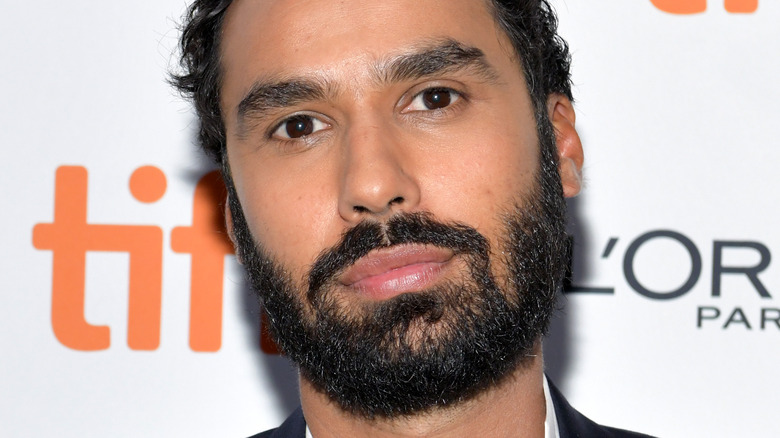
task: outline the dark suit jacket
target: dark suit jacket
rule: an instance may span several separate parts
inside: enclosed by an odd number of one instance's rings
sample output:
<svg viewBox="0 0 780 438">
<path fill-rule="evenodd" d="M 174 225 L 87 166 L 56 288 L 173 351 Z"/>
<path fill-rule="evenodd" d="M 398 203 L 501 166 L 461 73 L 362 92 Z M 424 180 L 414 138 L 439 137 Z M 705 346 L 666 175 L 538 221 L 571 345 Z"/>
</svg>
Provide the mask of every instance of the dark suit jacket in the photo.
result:
<svg viewBox="0 0 780 438">
<path fill-rule="evenodd" d="M 555 408 L 560 438 L 652 438 L 647 435 L 598 425 L 581 414 L 570 405 L 555 386 L 548 380 L 551 397 Z M 306 424 L 300 407 L 292 413 L 280 427 L 263 432 L 249 438 L 305 438 L 305 430 Z"/>
</svg>

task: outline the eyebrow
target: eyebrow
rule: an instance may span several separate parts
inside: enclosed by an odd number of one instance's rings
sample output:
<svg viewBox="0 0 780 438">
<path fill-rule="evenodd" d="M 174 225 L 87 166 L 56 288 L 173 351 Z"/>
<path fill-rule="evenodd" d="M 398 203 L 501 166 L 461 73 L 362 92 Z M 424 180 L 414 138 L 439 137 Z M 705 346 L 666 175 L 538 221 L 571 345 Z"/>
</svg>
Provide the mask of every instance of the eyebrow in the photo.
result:
<svg viewBox="0 0 780 438">
<path fill-rule="evenodd" d="M 433 46 L 394 57 L 384 66 L 380 66 L 376 75 L 381 78 L 382 82 L 389 83 L 420 79 L 428 76 L 466 70 L 489 81 L 495 81 L 498 76 L 497 71 L 487 62 L 483 51 L 475 47 L 467 46 L 453 39 L 446 39 Z"/>
<path fill-rule="evenodd" d="M 327 90 L 332 88 L 322 81 L 308 78 L 296 78 L 282 81 L 257 81 L 239 104 L 237 108 L 239 135 L 244 135 L 247 119 L 261 119 L 273 110 L 293 106 L 303 102 L 325 99 L 328 94 Z"/>
<path fill-rule="evenodd" d="M 371 74 L 377 83 L 386 84 L 417 80 L 436 75 L 466 71 L 490 82 L 496 81 L 498 77 L 496 70 L 488 63 L 482 50 L 461 43 L 452 39 L 444 39 L 379 62 L 372 70 Z M 247 119 L 260 120 L 272 111 L 316 100 L 325 100 L 338 94 L 339 89 L 332 83 L 320 77 L 301 76 L 276 80 L 262 79 L 255 82 L 249 91 L 240 102 L 237 108 L 239 135 L 245 131 Z"/>
</svg>

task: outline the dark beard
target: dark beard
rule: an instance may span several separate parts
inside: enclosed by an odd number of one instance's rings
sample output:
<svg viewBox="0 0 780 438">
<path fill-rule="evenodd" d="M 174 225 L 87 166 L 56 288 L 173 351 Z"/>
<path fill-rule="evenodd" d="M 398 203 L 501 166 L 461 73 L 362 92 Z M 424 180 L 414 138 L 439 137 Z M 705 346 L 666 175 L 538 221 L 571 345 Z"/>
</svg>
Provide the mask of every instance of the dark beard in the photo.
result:
<svg viewBox="0 0 780 438">
<path fill-rule="evenodd" d="M 399 213 L 385 223 L 364 222 L 345 232 L 339 244 L 321 254 L 310 271 L 308 292 L 296 289 L 289 274 L 253 240 L 234 191 L 228 186 L 237 251 L 269 317 L 272 334 L 282 351 L 299 366 L 302 377 L 348 412 L 368 418 L 405 416 L 464 401 L 495 385 L 527 361 L 547 329 L 564 273 L 566 248 L 565 211 L 554 149 L 550 149 L 551 131 L 541 130 L 541 163 L 534 191 L 503 217 L 504 230 L 499 249 L 503 259 L 493 260 L 506 268 L 506 277 L 498 281 L 494 278 L 488 241 L 476 230 L 464 224 L 446 224 L 435 221 L 431 215 Z M 396 296 L 385 301 L 345 307 L 334 284 L 342 270 L 371 250 L 405 243 L 430 244 L 449 249 L 467 262 L 468 270 L 462 277 L 428 290 Z"/>
</svg>

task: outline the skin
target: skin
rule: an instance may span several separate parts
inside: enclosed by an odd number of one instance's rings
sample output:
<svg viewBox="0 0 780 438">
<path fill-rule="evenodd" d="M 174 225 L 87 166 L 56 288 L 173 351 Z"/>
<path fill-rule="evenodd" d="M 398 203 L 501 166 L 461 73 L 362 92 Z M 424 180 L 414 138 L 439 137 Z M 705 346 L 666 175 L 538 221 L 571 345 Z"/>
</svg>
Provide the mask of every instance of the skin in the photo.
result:
<svg viewBox="0 0 780 438">
<path fill-rule="evenodd" d="M 444 221 L 459 221 L 475 228 L 497 247 L 502 214 L 530 191 L 538 168 L 539 150 L 532 105 L 519 63 L 509 41 L 497 28 L 486 5 L 472 0 L 388 0 L 380 2 L 317 0 L 238 0 L 231 5 L 224 24 L 222 106 L 226 126 L 228 161 L 236 189 L 253 236 L 292 276 L 301 292 L 306 290 L 306 275 L 317 254 L 336 243 L 343 232 L 365 219 L 383 221 L 398 211 L 425 211 Z M 304 380 L 301 384 L 301 398 L 305 416 L 314 436 L 483 436 L 487 430 L 489 436 L 543 436 L 544 409 L 542 349 L 538 347 L 536 360 L 517 370 L 505 382 L 468 402 L 408 418 L 370 421 L 348 416 Z M 446 40 L 481 50 L 492 74 L 489 78 L 468 68 L 401 80 L 379 80 L 377 73 L 399 58 Z M 564 195 L 575 196 L 580 188 L 583 157 L 571 102 L 563 96 L 551 95 L 546 108 L 555 127 Z M 262 117 L 239 117 L 239 104 L 257 83 L 294 78 L 314 79 L 329 84 L 324 95 L 263 111 Z M 300 113 L 312 116 L 317 130 L 301 139 L 284 139 L 280 124 L 291 116 Z M 420 93 L 433 87 L 451 89 L 449 106 L 431 111 L 421 102 Z M 343 293 L 347 307 L 374 298 L 360 293 Z M 432 282 L 459 274 L 456 260 L 432 278 Z"/>
</svg>

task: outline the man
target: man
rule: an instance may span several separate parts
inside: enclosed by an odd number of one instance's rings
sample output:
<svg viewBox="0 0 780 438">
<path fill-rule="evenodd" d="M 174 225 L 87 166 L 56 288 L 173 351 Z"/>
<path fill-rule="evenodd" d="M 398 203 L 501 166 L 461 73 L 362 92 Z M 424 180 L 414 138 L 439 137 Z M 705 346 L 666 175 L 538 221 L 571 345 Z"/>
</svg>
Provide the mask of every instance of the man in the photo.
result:
<svg viewBox="0 0 780 438">
<path fill-rule="evenodd" d="M 221 167 L 228 187 L 228 228 L 250 280 L 270 318 L 273 333 L 281 349 L 300 369 L 301 408 L 280 427 L 257 437 L 393 437 L 397 436 L 498 437 L 638 436 L 631 433 L 597 426 L 572 409 L 544 376 L 541 345 L 564 273 L 566 247 L 564 198 L 580 191 L 583 156 L 571 100 L 568 49 L 556 34 L 556 19 L 545 0 L 199 0 L 190 8 L 182 40 L 184 74 L 173 78 L 178 88 L 193 97 L 201 124 L 200 142 Z"/>
</svg>

